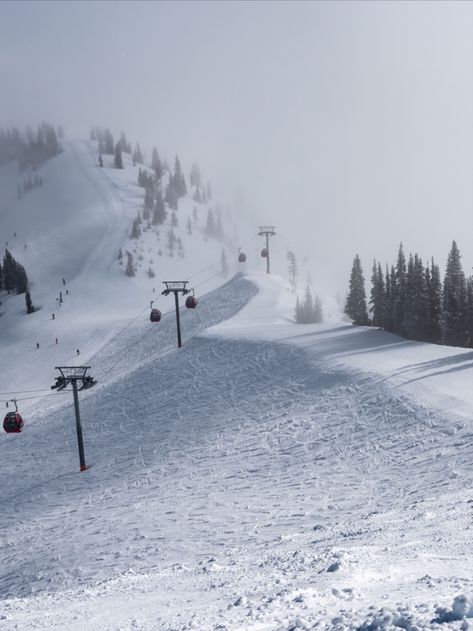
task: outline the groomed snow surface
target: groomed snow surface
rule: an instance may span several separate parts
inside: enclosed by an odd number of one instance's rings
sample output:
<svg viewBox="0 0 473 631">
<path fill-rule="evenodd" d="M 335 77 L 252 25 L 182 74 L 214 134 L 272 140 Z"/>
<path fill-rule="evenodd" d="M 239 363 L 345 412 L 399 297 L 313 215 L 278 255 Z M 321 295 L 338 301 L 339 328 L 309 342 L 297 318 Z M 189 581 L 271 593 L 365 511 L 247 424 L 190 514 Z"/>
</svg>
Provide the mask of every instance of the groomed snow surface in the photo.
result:
<svg viewBox="0 0 473 631">
<path fill-rule="evenodd" d="M 104 271 L 122 227 L 119 219 L 101 232 L 102 251 L 89 242 L 96 263 L 67 270 L 74 296 L 73 335 L 81 333 L 98 386 L 80 394 L 86 458 L 91 469 L 79 474 L 71 392 L 25 403 L 27 428 L 21 434 L 1 436 L 0 628 L 7 630 L 42 630 L 286 631 L 300 629 L 466 629 L 473 625 L 473 585 L 471 531 L 473 523 L 473 351 L 408 342 L 385 332 L 333 322 L 322 325 L 296 325 L 291 321 L 295 300 L 284 280 L 253 271 L 238 275 L 201 297 L 197 310 L 182 310 L 183 348 L 175 348 L 175 318 L 170 311 L 159 324 L 148 323 L 146 313 L 116 337 L 134 310 L 113 294 L 114 317 L 104 299 L 94 311 L 91 296 L 124 282 L 122 270 Z M 2 367 L 10 359 L 9 387 L 19 383 L 25 355 L 41 366 L 12 313 L 12 300 L 0 325 Z M 57 345 L 43 349 L 43 379 L 51 380 Z M 102 215 L 131 216 L 120 204 L 102 198 Z M 151 288 L 140 279 L 121 290 L 142 299 Z M 48 324 L 39 319 L 30 332 L 40 336 Z M 113 334 L 105 336 L 107 316 L 113 319 Z M 206 242 L 195 267 L 201 268 Z M 26 367 L 33 380 L 38 372 Z M 61 323 L 67 336 L 67 318 Z"/>
</svg>

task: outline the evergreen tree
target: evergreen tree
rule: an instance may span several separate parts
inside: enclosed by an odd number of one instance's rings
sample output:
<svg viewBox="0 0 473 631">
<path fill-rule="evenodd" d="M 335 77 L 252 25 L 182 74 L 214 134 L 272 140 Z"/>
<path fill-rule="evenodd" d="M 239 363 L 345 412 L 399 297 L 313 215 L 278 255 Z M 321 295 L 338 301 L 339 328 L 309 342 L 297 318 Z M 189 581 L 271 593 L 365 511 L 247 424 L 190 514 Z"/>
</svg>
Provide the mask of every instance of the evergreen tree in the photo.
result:
<svg viewBox="0 0 473 631">
<path fill-rule="evenodd" d="M 138 217 L 133 220 L 131 235 L 131 239 L 138 239 L 141 235 L 141 230 L 139 226 L 141 219 L 142 218 Z"/>
<path fill-rule="evenodd" d="M 207 182 L 206 195 L 207 200 L 210 200 L 212 198 L 212 194 L 210 184 L 208 183 Z"/>
<path fill-rule="evenodd" d="M 190 217 L 188 217 L 186 225 L 186 228 L 189 235 L 193 234 L 192 233 L 192 229 Z"/>
<path fill-rule="evenodd" d="M 114 149 L 115 145 L 113 137 L 109 129 L 107 128 L 104 132 L 103 138 L 104 146 L 102 153 L 107 153 L 105 154 L 113 155 L 114 153 Z"/>
<path fill-rule="evenodd" d="M 288 266 L 289 279 L 293 292 L 296 288 L 297 270 L 297 264 L 295 255 L 293 252 L 289 251 L 287 254 Z"/>
<path fill-rule="evenodd" d="M 345 308 L 345 312 L 353 321 L 354 325 L 364 325 L 368 324 L 368 320 L 366 300 L 365 283 L 360 259 L 357 253 L 353 263 L 349 285 L 349 291 Z"/>
<path fill-rule="evenodd" d="M 102 155 L 103 154 L 99 153 L 99 158 L 98 163 L 101 168 L 103 168 L 103 160 Z"/>
<path fill-rule="evenodd" d="M 135 270 L 134 266 L 133 255 L 128 251 L 126 251 L 127 259 L 127 263 L 125 272 L 128 277 L 134 277 L 135 275 Z"/>
<path fill-rule="evenodd" d="M 30 293 L 31 292 L 27 289 L 25 293 L 25 300 L 26 304 L 27 314 L 31 314 L 35 311 L 35 307 L 33 305 Z"/>
<path fill-rule="evenodd" d="M 133 161 L 136 165 L 136 163 L 141 164 L 143 163 L 143 156 L 139 143 L 137 143 L 135 147 L 135 149 L 133 153 Z"/>
<path fill-rule="evenodd" d="M 177 227 L 178 225 L 178 221 L 177 216 L 174 210 L 171 217 L 171 226 L 173 227 Z"/>
<path fill-rule="evenodd" d="M 123 169 L 122 151 L 120 143 L 118 141 L 115 147 L 115 151 L 114 164 L 115 168 L 119 169 Z"/>
<path fill-rule="evenodd" d="M 163 172 L 163 166 L 157 150 L 156 147 L 153 147 L 151 164 L 152 168 L 155 172 L 158 180 L 162 178 Z"/>
<path fill-rule="evenodd" d="M 442 307 L 442 332 L 443 342 L 448 345 L 457 346 L 465 345 L 467 336 L 466 329 L 466 282 L 461 263 L 461 257 L 456 243 L 454 240 L 448 257 L 443 286 Z"/>
<path fill-rule="evenodd" d="M 127 140 L 126 136 L 124 132 L 122 132 L 119 140 L 118 143 L 120 146 L 121 152 L 130 153 L 131 153 L 130 146 Z"/>
<path fill-rule="evenodd" d="M 16 281 L 16 262 L 7 248 L 3 258 L 3 279 L 4 289 L 9 293 L 15 289 Z"/>
<path fill-rule="evenodd" d="M 175 177 L 170 173 L 168 186 L 166 187 L 166 191 L 165 200 L 168 204 L 171 209 L 176 210 L 178 209 L 178 197 L 179 197 L 176 186 Z"/>
<path fill-rule="evenodd" d="M 320 299 L 316 294 L 315 299 L 312 297 L 309 285 L 307 285 L 305 291 L 303 303 L 301 302 L 297 296 L 296 304 L 295 317 L 296 322 L 305 324 L 316 323 L 321 323 L 323 320 L 322 304 Z"/>
<path fill-rule="evenodd" d="M 372 314 L 371 322 L 373 326 L 383 329 L 385 325 L 385 316 L 386 296 L 384 279 L 380 264 L 374 260 L 373 262 L 371 282 L 372 284 L 370 296 L 370 311 Z"/>
<path fill-rule="evenodd" d="M 422 341 L 428 339 L 429 298 L 424 267 L 422 261 L 416 253 L 414 257 L 410 256 L 406 282 L 406 299 L 404 321 L 405 334 L 409 338 Z"/>
<path fill-rule="evenodd" d="M 144 208 L 147 212 L 149 217 L 150 212 L 154 207 L 154 196 L 155 198 L 154 185 L 151 183 L 147 183 L 145 190 L 144 204 Z"/>
<path fill-rule="evenodd" d="M 393 330 L 397 333 L 404 333 L 403 322 L 406 299 L 406 282 L 407 272 L 405 256 L 403 250 L 402 242 L 399 248 L 394 282 L 391 287 L 391 289 L 393 296 L 393 305 L 394 309 L 393 316 Z"/>
<path fill-rule="evenodd" d="M 173 255 L 176 239 L 172 226 L 168 232 L 168 242 L 169 256 L 172 257 Z"/>
<path fill-rule="evenodd" d="M 427 341 L 440 344 L 442 335 L 441 328 L 441 316 L 442 290 L 439 267 L 434 262 L 433 257 L 431 263 L 431 267 L 426 267 L 425 275 L 428 300 L 428 314 L 426 328 L 426 337 Z"/>
<path fill-rule="evenodd" d="M 314 312 L 313 310 L 314 318 L 314 323 L 322 323 L 323 321 L 323 313 L 322 304 L 321 300 L 317 294 L 314 299 Z"/>
<path fill-rule="evenodd" d="M 152 221 L 152 225 L 159 225 L 163 224 L 166 219 L 167 215 L 165 208 L 165 205 L 161 190 L 158 189 L 156 196 L 156 199 Z"/>
<path fill-rule="evenodd" d="M 173 181 L 173 186 L 177 197 L 181 197 L 187 194 L 187 190 L 184 175 L 183 175 L 179 159 L 176 154 L 175 163 Z"/>
<path fill-rule="evenodd" d="M 16 293 L 18 294 L 25 293 L 28 287 L 28 281 L 26 272 L 23 266 L 16 262 L 15 271 L 15 279 L 14 277 Z"/>
</svg>

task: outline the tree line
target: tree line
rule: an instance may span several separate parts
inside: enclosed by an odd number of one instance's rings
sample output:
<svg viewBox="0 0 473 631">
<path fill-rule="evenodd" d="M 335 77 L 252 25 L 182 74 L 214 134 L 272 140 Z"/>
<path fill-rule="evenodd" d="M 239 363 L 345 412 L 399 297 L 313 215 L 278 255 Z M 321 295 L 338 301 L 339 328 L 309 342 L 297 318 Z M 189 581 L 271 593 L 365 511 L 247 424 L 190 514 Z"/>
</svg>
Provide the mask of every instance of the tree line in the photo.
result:
<svg viewBox="0 0 473 631">
<path fill-rule="evenodd" d="M 3 265 L 0 264 L 0 291 L 2 290 L 7 291 L 8 294 L 13 293 L 20 294 L 25 293 L 27 313 L 31 313 L 35 311 L 31 298 L 29 288 L 28 279 L 25 268 L 17 261 L 14 258 L 8 249 L 6 249 L 3 259 Z"/>
<path fill-rule="evenodd" d="M 360 257 L 356 254 L 352 267 L 349 283 L 349 289 L 344 311 L 356 325 L 369 325 L 398 334 L 410 339 L 454 346 L 473 347 L 473 276 L 466 277 L 462 268 L 461 257 L 457 244 L 453 241 L 448 257 L 444 278 L 442 283 L 439 267 L 432 258 L 425 265 L 417 253 L 406 258 L 402 244 L 399 248 L 396 265 L 386 266 L 384 272 L 379 262 L 374 261 L 372 268 L 370 298 L 368 307 L 365 287 L 365 282 Z"/>
<path fill-rule="evenodd" d="M 44 122 L 38 126 L 35 132 L 29 125 L 23 132 L 15 127 L 0 130 L 0 166 L 15 159 L 18 163 L 20 171 L 24 170 L 28 167 L 36 168 L 41 164 L 61 152 L 59 140 L 64 136 L 63 128 L 59 126 L 56 131 L 54 126 Z"/>
</svg>

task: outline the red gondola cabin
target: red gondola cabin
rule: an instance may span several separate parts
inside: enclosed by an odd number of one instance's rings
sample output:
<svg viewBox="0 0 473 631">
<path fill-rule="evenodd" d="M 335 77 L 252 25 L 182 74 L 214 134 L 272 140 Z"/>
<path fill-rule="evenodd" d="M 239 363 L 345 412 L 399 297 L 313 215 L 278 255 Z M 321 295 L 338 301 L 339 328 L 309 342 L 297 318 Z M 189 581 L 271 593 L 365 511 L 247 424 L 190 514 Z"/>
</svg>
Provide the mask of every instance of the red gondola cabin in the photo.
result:
<svg viewBox="0 0 473 631">
<path fill-rule="evenodd" d="M 20 433 L 23 427 L 25 425 L 21 416 L 18 412 L 8 412 L 6 415 L 3 423 L 3 427 L 6 433 Z"/>
<path fill-rule="evenodd" d="M 197 299 L 194 297 L 196 296 L 188 296 L 185 303 L 185 306 L 190 309 L 195 309 L 197 305 Z"/>
<path fill-rule="evenodd" d="M 158 322 L 161 320 L 162 316 L 161 311 L 157 309 L 152 309 L 150 313 L 150 321 L 153 322 Z"/>
<path fill-rule="evenodd" d="M 246 262 L 246 253 L 245 255 L 242 251 L 239 255 L 239 262 L 242 263 Z"/>
</svg>

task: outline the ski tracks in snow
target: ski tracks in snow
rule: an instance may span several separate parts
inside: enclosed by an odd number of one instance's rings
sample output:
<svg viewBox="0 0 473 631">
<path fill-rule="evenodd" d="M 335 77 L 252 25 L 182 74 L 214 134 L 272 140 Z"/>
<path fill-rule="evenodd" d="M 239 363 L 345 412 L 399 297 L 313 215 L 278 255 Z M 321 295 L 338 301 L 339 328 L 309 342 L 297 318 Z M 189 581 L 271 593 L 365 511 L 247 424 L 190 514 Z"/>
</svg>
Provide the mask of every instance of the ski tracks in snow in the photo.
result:
<svg viewBox="0 0 473 631">
<path fill-rule="evenodd" d="M 448 605 L 459 590 L 471 589 L 469 537 L 473 499 L 465 490 L 472 485 L 471 431 L 461 419 L 443 418 L 368 375 L 322 367 L 307 351 L 285 344 L 197 335 L 205 326 L 231 315 L 253 294 L 245 280 L 237 279 L 201 302 L 200 317 L 184 314 L 185 346 L 176 352 L 173 317 L 165 318 L 153 344 L 137 345 L 132 373 L 117 371 L 105 386 L 84 396 L 82 406 L 87 457 L 93 467 L 85 474 L 72 473 L 77 456 L 70 408 L 31 432 L 32 439 L 10 444 L 19 458 L 40 452 L 35 483 L 20 471 L 13 486 L 2 487 L 2 535 L 0 549 L 2 608 L 6 628 L 82 629 L 86 610 L 90 629 L 259 630 L 382 628 L 397 620 L 405 629 L 428 625 L 434 614 L 434 597 Z M 107 371 L 124 351 L 121 339 L 96 358 L 98 366 Z M 131 330 L 127 344 L 141 334 Z M 389 609 L 378 612 L 381 602 Z"/>
</svg>

